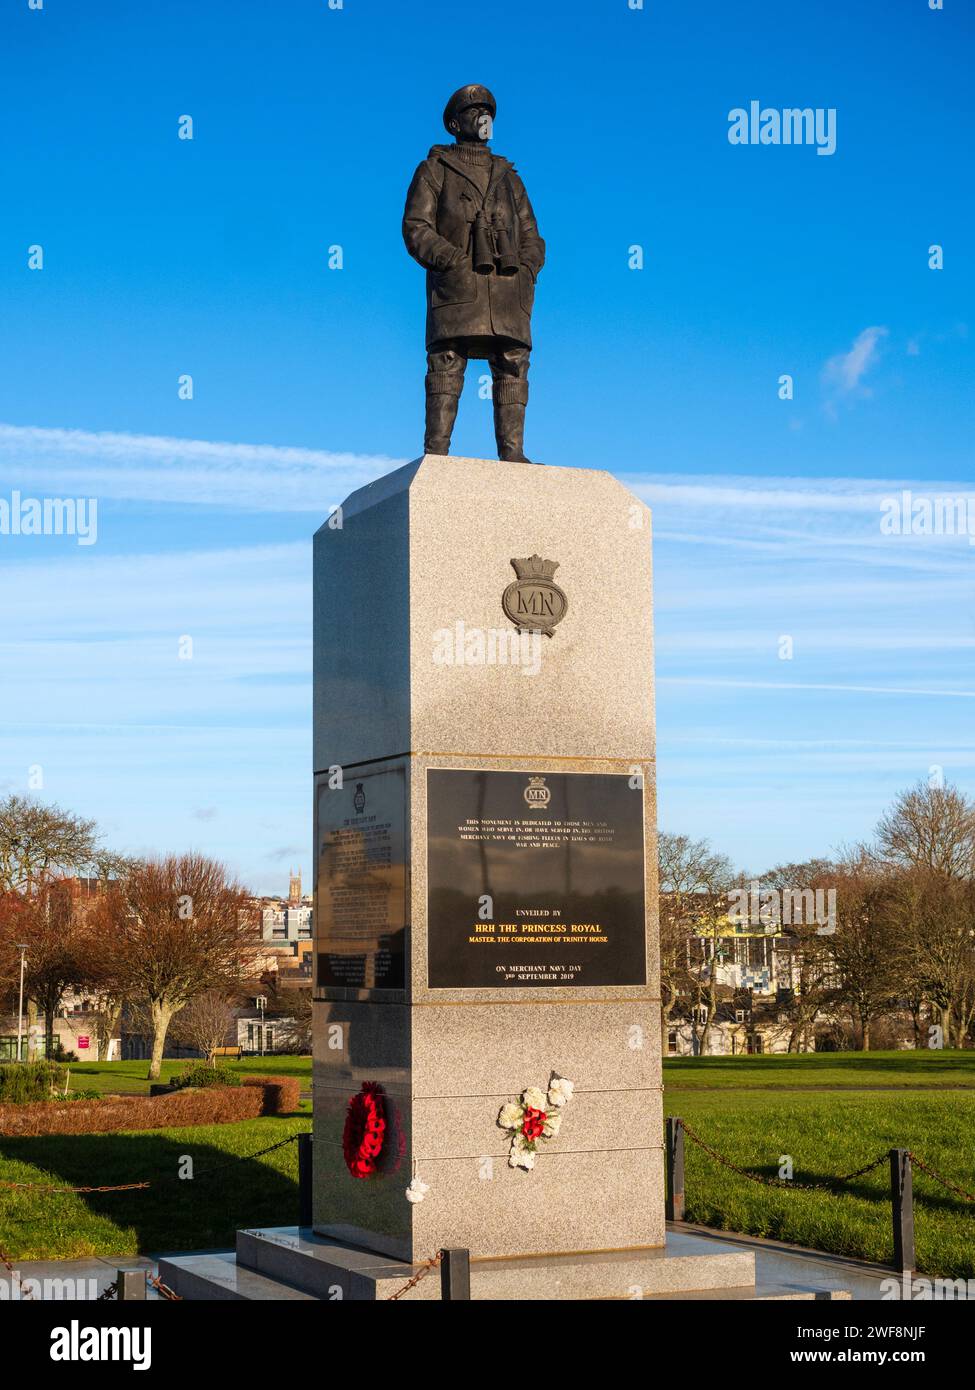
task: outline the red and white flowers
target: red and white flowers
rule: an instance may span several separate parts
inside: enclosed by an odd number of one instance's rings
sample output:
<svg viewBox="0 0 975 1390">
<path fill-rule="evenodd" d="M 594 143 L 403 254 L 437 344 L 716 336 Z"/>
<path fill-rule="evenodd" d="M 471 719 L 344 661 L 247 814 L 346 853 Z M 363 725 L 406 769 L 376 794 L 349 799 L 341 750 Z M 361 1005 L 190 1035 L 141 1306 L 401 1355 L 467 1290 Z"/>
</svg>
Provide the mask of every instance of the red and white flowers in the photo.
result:
<svg viewBox="0 0 975 1390">
<path fill-rule="evenodd" d="M 535 1155 L 539 1141 L 555 1137 L 558 1133 L 562 1122 L 562 1109 L 573 1096 L 574 1083 L 553 1073 L 546 1092 L 537 1087 L 529 1087 L 523 1092 L 519 1101 L 504 1105 L 500 1110 L 497 1124 L 511 1134 L 508 1162 L 510 1166 L 530 1170 L 534 1167 Z"/>
</svg>

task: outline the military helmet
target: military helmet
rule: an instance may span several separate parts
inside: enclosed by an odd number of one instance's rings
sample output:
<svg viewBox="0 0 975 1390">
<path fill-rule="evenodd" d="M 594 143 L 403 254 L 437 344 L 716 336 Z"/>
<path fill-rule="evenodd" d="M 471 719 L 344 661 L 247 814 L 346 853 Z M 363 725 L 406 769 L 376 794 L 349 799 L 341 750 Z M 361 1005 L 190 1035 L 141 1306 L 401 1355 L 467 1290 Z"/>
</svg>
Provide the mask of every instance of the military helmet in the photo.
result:
<svg viewBox="0 0 975 1390">
<path fill-rule="evenodd" d="M 463 110 L 474 105 L 487 107 L 493 120 L 496 113 L 496 101 L 489 89 L 480 84 L 469 84 L 460 88 L 450 97 L 443 114 L 443 124 L 450 134 L 450 121 Z"/>
</svg>

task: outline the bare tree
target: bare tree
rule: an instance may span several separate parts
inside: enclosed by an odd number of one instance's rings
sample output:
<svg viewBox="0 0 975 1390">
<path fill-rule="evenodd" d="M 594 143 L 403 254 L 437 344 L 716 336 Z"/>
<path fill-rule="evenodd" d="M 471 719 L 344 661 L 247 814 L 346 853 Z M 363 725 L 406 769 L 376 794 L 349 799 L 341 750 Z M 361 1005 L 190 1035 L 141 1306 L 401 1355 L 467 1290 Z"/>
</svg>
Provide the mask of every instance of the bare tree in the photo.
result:
<svg viewBox="0 0 975 1390">
<path fill-rule="evenodd" d="M 226 1045 L 236 1024 L 236 1012 L 231 998 L 222 990 L 212 989 L 193 997 L 173 1018 L 169 1032 L 170 1037 L 176 1041 L 193 1047 L 212 1065 L 218 1048 Z"/>
<path fill-rule="evenodd" d="M 30 894 L 36 885 L 50 878 L 81 872 L 91 866 L 100 852 L 95 822 L 72 814 L 53 804 L 44 804 L 32 798 L 11 794 L 0 802 L 0 890 L 11 890 Z"/>
<path fill-rule="evenodd" d="M 900 930 L 889 874 L 885 875 L 868 859 L 859 858 L 845 864 L 837 880 L 836 932 L 826 938 L 826 950 L 833 966 L 835 999 L 848 1007 L 855 1024 L 853 1046 L 869 1050 L 871 1025 L 878 1017 L 892 1012 L 904 991 L 907 957 L 904 933 Z"/>
<path fill-rule="evenodd" d="M 101 910 L 108 917 L 101 935 L 105 974 L 110 972 L 117 989 L 135 1001 L 145 1000 L 151 1017 L 153 1038 L 149 1077 L 158 1079 L 168 1029 L 174 1015 L 196 996 L 212 989 L 232 993 L 247 974 L 259 941 L 259 916 L 244 888 L 228 877 L 223 865 L 194 853 L 148 861 L 100 896 Z"/>
<path fill-rule="evenodd" d="M 781 958 L 787 958 L 791 983 L 788 1000 L 776 1003 L 777 1012 L 785 1014 L 789 1023 L 788 1052 L 797 1052 L 810 1045 L 820 1013 L 835 1003 L 834 972 L 828 950 L 829 937 L 821 928 L 830 924 L 808 919 L 804 911 L 797 921 L 794 913 L 790 912 L 793 921 L 779 925 L 776 946 Z M 827 859 L 815 858 L 802 863 L 779 864 L 767 871 L 760 880 L 763 890 L 777 890 L 784 905 L 786 892 L 791 895 L 790 904 L 820 892 L 825 902 L 830 889 L 836 889 L 839 874 L 838 865 Z"/>
<path fill-rule="evenodd" d="M 904 870 L 894 879 L 892 892 L 899 925 L 905 936 L 905 948 L 908 964 L 904 974 L 915 991 L 930 1003 L 942 1030 L 942 1042 L 949 1046 L 964 1047 L 975 1016 L 975 883 L 920 867 Z"/>
<path fill-rule="evenodd" d="M 20 965 L 20 953 L 17 946 L 25 941 L 28 928 L 28 915 L 27 904 L 20 894 L 12 892 L 0 892 L 0 1013 L 14 1010 L 17 1006 Z"/>
<path fill-rule="evenodd" d="M 108 1060 L 111 1042 L 120 1032 L 125 1000 L 122 994 L 109 988 L 97 990 L 96 1006 L 93 1012 L 93 1029 L 96 1041 L 96 1057 L 99 1062 Z"/>
<path fill-rule="evenodd" d="M 312 1051 L 312 993 L 310 987 L 303 987 L 299 985 L 284 985 L 279 987 L 275 985 L 273 990 L 272 1002 L 275 1015 L 283 1020 L 291 1020 L 286 1042 L 302 1055 Z"/>
<path fill-rule="evenodd" d="M 731 861 L 713 850 L 707 840 L 694 841 L 686 836 L 662 832 L 657 843 L 660 887 L 662 1027 L 666 1028 L 677 1000 L 688 993 L 696 1002 L 692 1025 L 699 1052 L 706 1052 L 719 998 L 718 969 L 720 930 L 727 923 L 728 891 L 735 879 Z M 695 937 L 710 941 L 710 950 L 693 951 L 691 942 Z"/>
<path fill-rule="evenodd" d="M 952 787 L 932 788 L 922 781 L 913 788 L 900 794 L 889 811 L 881 818 L 876 830 L 878 853 L 889 863 L 897 867 L 927 870 L 953 878 L 971 879 L 975 874 L 975 803 Z"/>
<path fill-rule="evenodd" d="M 0 916 L 0 959 L 7 962 L 4 972 L 12 985 L 11 966 L 19 974 L 18 942 L 26 943 L 24 987 L 27 1000 L 44 1014 L 48 1048 L 52 1047 L 54 1023 L 68 988 L 88 984 L 94 977 L 91 925 L 83 904 L 76 901 L 68 882 L 39 882 L 31 896 L 8 894 L 6 910 Z"/>
</svg>

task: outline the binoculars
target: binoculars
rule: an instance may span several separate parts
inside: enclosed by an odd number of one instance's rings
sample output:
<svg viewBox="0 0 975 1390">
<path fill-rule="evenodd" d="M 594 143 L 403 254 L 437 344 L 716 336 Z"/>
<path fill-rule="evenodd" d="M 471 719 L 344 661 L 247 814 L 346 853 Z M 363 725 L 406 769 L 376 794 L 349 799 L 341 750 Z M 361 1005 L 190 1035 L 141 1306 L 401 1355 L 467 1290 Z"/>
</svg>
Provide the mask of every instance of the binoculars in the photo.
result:
<svg viewBox="0 0 975 1390">
<path fill-rule="evenodd" d="M 491 218 L 483 211 L 479 211 L 475 217 L 473 239 L 474 270 L 480 274 L 490 274 L 495 269 L 499 275 L 511 276 L 518 272 L 519 262 L 513 243 L 510 228 L 498 217 Z"/>
</svg>

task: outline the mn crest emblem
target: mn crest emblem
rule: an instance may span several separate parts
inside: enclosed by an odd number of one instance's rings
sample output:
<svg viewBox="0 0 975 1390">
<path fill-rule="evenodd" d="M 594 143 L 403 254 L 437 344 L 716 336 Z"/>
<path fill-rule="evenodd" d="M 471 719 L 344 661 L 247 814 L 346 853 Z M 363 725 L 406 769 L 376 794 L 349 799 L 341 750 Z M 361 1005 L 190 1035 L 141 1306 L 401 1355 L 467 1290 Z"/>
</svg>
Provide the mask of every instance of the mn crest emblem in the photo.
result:
<svg viewBox="0 0 975 1390">
<path fill-rule="evenodd" d="M 555 626 L 565 617 L 569 601 L 563 591 L 554 581 L 554 574 L 559 565 L 558 561 L 544 559 L 535 554 L 523 559 L 512 558 L 510 562 L 518 578 L 506 587 L 502 596 L 502 606 L 506 615 L 519 631 L 539 631 L 552 638 Z"/>
<path fill-rule="evenodd" d="M 551 799 L 551 790 L 546 786 L 544 777 L 531 777 L 523 793 L 526 802 L 532 809 L 542 810 L 547 807 Z"/>
</svg>

